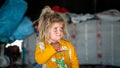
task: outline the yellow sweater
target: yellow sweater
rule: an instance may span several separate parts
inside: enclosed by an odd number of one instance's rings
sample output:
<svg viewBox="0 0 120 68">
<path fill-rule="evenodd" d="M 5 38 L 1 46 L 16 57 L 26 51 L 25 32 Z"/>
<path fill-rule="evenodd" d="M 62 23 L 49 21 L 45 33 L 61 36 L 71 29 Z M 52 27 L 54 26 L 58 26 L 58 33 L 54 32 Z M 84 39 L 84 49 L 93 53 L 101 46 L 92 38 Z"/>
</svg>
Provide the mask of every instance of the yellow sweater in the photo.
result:
<svg viewBox="0 0 120 68">
<path fill-rule="evenodd" d="M 73 46 L 70 42 L 63 40 L 62 40 L 58 43 L 60 43 L 61 51 L 62 52 L 58 52 L 54 50 L 54 49 L 49 42 L 42 42 L 38 43 L 36 48 L 35 55 L 35 59 L 38 64 L 44 64 L 45 68 L 60 68 L 60 66 L 63 66 L 65 68 L 79 68 L 78 58 L 77 57 L 76 52 L 73 47 Z M 60 58 L 61 61 L 59 61 Z M 59 64 L 60 63 L 62 64 Z"/>
</svg>

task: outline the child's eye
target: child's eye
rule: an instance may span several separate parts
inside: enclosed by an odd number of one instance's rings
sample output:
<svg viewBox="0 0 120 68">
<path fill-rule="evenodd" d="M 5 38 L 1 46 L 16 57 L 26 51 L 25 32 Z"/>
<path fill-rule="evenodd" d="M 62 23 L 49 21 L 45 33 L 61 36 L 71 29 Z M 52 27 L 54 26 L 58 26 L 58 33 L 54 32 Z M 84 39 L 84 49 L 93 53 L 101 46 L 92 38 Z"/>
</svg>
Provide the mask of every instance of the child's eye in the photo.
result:
<svg viewBox="0 0 120 68">
<path fill-rule="evenodd" d="M 57 30 L 57 27 L 55 27 L 54 30 Z"/>
<path fill-rule="evenodd" d="M 63 26 L 61 29 L 60 27 L 60 31 L 63 31 L 64 30 Z"/>
</svg>

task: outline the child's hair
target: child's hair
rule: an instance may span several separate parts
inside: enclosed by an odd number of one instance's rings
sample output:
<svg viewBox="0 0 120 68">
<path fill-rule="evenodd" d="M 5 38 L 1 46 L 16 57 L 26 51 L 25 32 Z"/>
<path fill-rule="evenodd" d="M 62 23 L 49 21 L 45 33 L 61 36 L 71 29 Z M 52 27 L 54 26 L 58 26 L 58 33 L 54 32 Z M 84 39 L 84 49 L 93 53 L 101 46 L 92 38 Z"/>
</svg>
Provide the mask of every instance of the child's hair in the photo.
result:
<svg viewBox="0 0 120 68">
<path fill-rule="evenodd" d="M 49 6 L 45 6 L 45 7 L 42 11 L 40 16 L 38 20 L 35 21 L 38 21 L 38 25 L 39 23 L 38 28 L 38 35 L 37 40 L 40 41 L 44 41 L 42 40 L 47 41 L 49 38 L 49 32 L 52 24 L 56 23 L 54 22 L 59 22 L 63 24 L 64 36 L 62 39 L 65 40 L 67 39 L 67 33 L 68 35 L 67 30 L 67 22 L 64 15 L 60 13 L 52 11 L 50 7 Z"/>
</svg>

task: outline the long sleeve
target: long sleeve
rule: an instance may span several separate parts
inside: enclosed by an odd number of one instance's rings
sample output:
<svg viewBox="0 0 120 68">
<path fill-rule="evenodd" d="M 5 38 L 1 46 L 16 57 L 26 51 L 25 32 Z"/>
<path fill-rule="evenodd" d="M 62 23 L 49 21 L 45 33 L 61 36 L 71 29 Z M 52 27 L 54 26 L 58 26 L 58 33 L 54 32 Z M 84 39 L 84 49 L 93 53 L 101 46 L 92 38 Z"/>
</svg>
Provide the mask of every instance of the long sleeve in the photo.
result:
<svg viewBox="0 0 120 68">
<path fill-rule="evenodd" d="M 80 68 L 79 65 L 79 63 L 77 55 L 75 50 L 72 44 L 69 45 L 71 52 L 71 65 L 72 67 L 70 68 Z"/>
<path fill-rule="evenodd" d="M 35 55 L 35 59 L 38 64 L 43 64 L 47 62 L 50 58 L 50 57 L 56 53 L 56 52 L 52 46 L 48 44 L 47 45 L 44 49 L 45 50 L 41 50 L 40 45 L 37 45 L 36 48 Z M 46 45 L 46 44 L 45 43 L 45 45 Z"/>
</svg>

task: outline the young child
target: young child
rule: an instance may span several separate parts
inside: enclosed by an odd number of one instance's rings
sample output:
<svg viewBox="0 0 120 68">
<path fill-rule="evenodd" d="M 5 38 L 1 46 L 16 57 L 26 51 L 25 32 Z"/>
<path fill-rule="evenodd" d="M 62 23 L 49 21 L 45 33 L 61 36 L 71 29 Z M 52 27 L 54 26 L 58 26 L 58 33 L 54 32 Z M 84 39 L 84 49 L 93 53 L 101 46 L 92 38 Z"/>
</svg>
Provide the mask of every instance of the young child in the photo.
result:
<svg viewBox="0 0 120 68">
<path fill-rule="evenodd" d="M 48 6 L 46 6 L 42 11 L 42 12 L 39 19 L 37 21 L 39 22 L 38 29 L 39 35 L 38 33 L 37 44 L 35 54 L 35 59 L 38 64 L 43 64 L 42 67 L 45 68 L 79 68 L 79 64 L 75 49 L 74 48 L 72 44 L 68 41 L 66 37 L 67 37 L 67 28 L 66 26 L 67 22 L 63 14 L 61 14 L 57 12 L 52 11 L 50 7 Z"/>
</svg>

